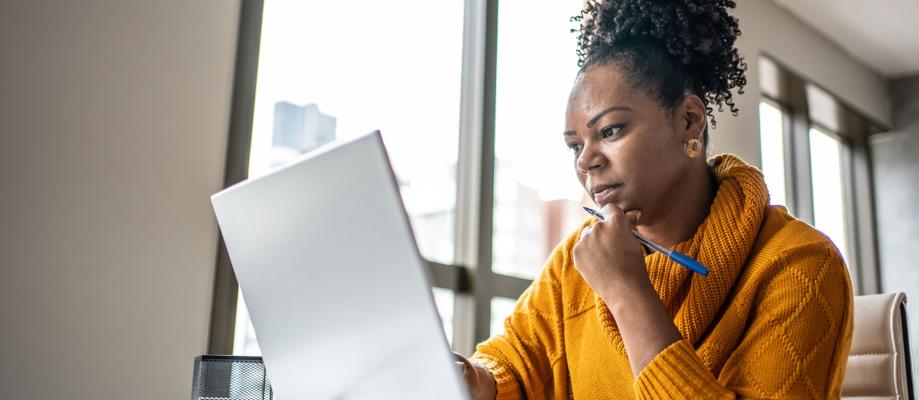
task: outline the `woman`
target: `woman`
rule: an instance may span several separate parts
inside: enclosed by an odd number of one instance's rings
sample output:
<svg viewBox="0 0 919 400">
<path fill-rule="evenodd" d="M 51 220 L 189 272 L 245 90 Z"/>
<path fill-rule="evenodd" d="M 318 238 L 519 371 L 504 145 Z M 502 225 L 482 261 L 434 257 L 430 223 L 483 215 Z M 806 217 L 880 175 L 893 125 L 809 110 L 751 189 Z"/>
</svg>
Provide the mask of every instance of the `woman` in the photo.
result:
<svg viewBox="0 0 919 400">
<path fill-rule="evenodd" d="M 474 399 L 651 398 L 838 398 L 852 330 L 852 292 L 847 270 L 835 246 L 820 232 L 789 215 L 783 207 L 770 206 L 762 174 L 733 155 L 718 155 L 706 161 L 707 122 L 715 105 L 737 112 L 729 89 L 745 86 L 744 64 L 733 44 L 740 32 L 736 20 L 726 12 L 735 2 L 727 0 L 656 1 L 652 0 L 611 1 L 586 5 L 579 40 L 580 70 L 568 101 L 564 141 L 573 152 L 577 179 L 609 217 L 601 221 L 592 217 L 555 248 L 541 274 L 519 300 L 512 315 L 505 322 L 505 332 L 479 345 L 471 360 L 459 359 Z M 633 230 L 656 242 L 697 259 L 711 270 L 707 277 L 694 274 L 659 253 L 650 253 L 634 238 Z"/>
</svg>

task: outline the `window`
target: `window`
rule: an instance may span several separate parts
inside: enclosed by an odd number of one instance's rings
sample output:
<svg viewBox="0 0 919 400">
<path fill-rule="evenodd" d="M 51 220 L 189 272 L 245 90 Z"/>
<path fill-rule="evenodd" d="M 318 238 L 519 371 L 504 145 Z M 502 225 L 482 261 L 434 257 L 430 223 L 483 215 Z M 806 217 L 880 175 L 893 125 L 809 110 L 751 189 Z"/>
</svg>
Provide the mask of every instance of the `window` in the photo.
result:
<svg viewBox="0 0 919 400">
<path fill-rule="evenodd" d="M 842 107 L 832 95 L 812 84 L 805 86 L 805 92 L 811 124 L 808 133 L 810 168 L 811 177 L 814 226 L 828 236 L 837 247 L 848 265 L 854 260 L 848 254 L 847 226 L 850 225 L 845 186 L 849 175 L 845 169 L 846 165 L 844 160 L 850 150 L 839 135 L 844 128 L 841 122 Z"/>
<path fill-rule="evenodd" d="M 259 175 L 327 142 L 361 135 L 376 129 L 381 130 L 401 187 L 403 197 L 424 257 L 444 263 L 453 263 L 453 210 L 455 201 L 462 43 L 463 4 L 461 0 L 445 1 L 437 7 L 428 7 L 424 1 L 377 2 L 368 0 L 342 3 L 267 0 L 264 9 L 251 145 L 250 175 Z M 335 34 L 333 40 L 328 34 L 342 29 L 354 31 Z M 344 26 L 340 15 L 348 15 Z"/>
<path fill-rule="evenodd" d="M 811 128 L 809 132 L 811 168 L 811 179 L 813 187 L 814 226 L 828 236 L 837 247 L 848 265 L 851 259 L 848 255 L 846 206 L 844 185 L 842 157 L 845 147 L 841 141 L 833 135 L 819 128 Z"/>
<path fill-rule="evenodd" d="M 454 292 L 450 290 L 436 287 L 432 288 L 432 290 L 436 307 L 440 316 L 443 328 L 448 341 L 452 346 L 453 330 L 453 312 L 455 304 L 454 301 Z"/>
<path fill-rule="evenodd" d="M 233 347 L 233 354 L 240 355 L 261 355 L 261 350 L 258 344 L 254 330 L 243 298 L 241 292 L 238 295 L 238 300 L 236 305 L 237 315 L 234 328 L 235 333 Z"/>
<path fill-rule="evenodd" d="M 301 155 L 334 140 L 354 137 L 378 129 L 383 135 L 421 253 L 426 259 L 452 265 L 454 256 L 454 229 L 463 35 L 463 0 L 449 0 L 432 7 L 422 1 L 380 2 L 376 1 L 334 2 L 306 2 L 291 0 L 266 0 L 264 4 L 252 129 L 249 176 L 257 176 L 296 159 Z M 257 343 L 240 293 L 233 353 L 238 354 L 259 354 Z M 453 292 L 439 288 L 434 295 L 446 329 L 452 334 Z"/>
<path fill-rule="evenodd" d="M 475 343 L 489 337 L 494 320 L 498 327 L 515 300 L 530 284 L 554 246 L 587 216 L 578 207 L 585 197 L 575 175 L 572 157 L 563 144 L 565 102 L 577 70 L 572 17 L 580 12 L 582 0 L 569 0 L 533 8 L 521 0 L 452 0 L 434 7 L 418 0 L 393 3 L 362 1 L 341 4 L 284 0 L 243 2 L 236 82 L 230 154 L 247 161 L 249 176 L 259 175 L 329 141 L 381 129 L 422 254 L 428 260 L 433 280 L 433 297 L 455 350 L 471 354 Z M 238 354 L 257 352 L 257 344 L 225 256 L 218 264 L 218 281 L 226 281 L 234 290 L 216 288 L 211 341 L 213 352 L 228 352 L 226 335 Z M 228 158 L 228 171 L 240 168 L 232 156 Z M 234 307 L 218 311 L 223 298 Z M 229 316 L 235 312 L 238 322 L 228 325 Z M 251 141 L 251 151 L 237 151 Z"/>
<path fill-rule="evenodd" d="M 532 279 L 538 274 L 551 250 L 588 216 L 578 207 L 585 195 L 575 174 L 572 154 L 565 148 L 562 136 L 567 99 L 577 71 L 576 35 L 569 30 L 575 25 L 566 17 L 578 14 L 583 2 L 578 0 L 548 2 L 535 7 L 529 2 L 521 0 L 505 0 L 499 2 L 498 24 L 495 129 L 495 161 L 493 251 L 492 270 L 497 273 Z"/>
<path fill-rule="evenodd" d="M 772 102 L 762 101 L 759 108 L 762 168 L 770 198 L 770 204 L 787 206 L 786 191 L 785 150 L 784 142 L 785 138 L 785 119 L 782 110 Z"/>
<path fill-rule="evenodd" d="M 491 335 L 500 334 L 504 332 L 504 324 L 505 320 L 513 311 L 517 301 L 516 299 L 501 297 L 494 297 L 491 301 L 491 312 L 490 331 Z"/>
</svg>

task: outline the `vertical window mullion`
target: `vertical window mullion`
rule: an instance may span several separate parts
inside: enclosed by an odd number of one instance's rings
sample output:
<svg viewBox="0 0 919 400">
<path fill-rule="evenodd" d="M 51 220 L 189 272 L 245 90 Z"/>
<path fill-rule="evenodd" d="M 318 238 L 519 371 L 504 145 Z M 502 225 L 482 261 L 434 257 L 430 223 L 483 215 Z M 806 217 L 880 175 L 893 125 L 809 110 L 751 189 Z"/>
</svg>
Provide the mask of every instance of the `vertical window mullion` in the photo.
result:
<svg viewBox="0 0 919 400">
<path fill-rule="evenodd" d="M 842 129 L 850 144 L 848 162 L 849 160 L 847 183 L 850 187 L 847 191 L 847 199 L 850 203 L 850 228 L 849 232 L 852 251 L 852 257 L 857 267 L 857 278 L 856 295 L 862 295 L 880 293 L 877 253 L 876 232 L 874 220 L 873 185 L 871 181 L 871 161 L 868 144 L 868 136 L 875 132 L 870 122 L 854 112 L 844 107 Z"/>
<path fill-rule="evenodd" d="M 880 293 L 881 289 L 880 285 L 879 268 L 873 194 L 874 189 L 871 177 L 871 163 L 870 154 L 866 137 L 862 137 L 854 143 L 852 150 L 852 195 L 855 218 L 852 225 L 858 229 L 853 237 L 856 244 L 860 278 L 860 295 Z"/>
<path fill-rule="evenodd" d="M 789 102 L 791 125 L 790 133 L 791 137 L 791 155 L 793 166 L 792 170 L 794 186 L 793 196 L 795 216 L 813 225 L 814 216 L 811 175 L 811 168 L 809 134 L 811 124 L 808 111 L 805 82 L 799 78 L 786 74 L 784 81 Z"/>
<path fill-rule="evenodd" d="M 479 267 L 479 248 L 480 199 L 483 171 L 482 161 L 484 156 L 482 152 L 485 85 L 485 68 L 486 0 L 465 0 L 464 5 L 464 20 L 460 115 L 460 138 L 457 171 L 457 185 L 455 240 L 455 263 L 469 269 L 464 272 L 476 277 Z M 474 336 L 476 299 L 474 293 L 456 293 L 454 305 L 454 322 L 453 345 L 455 350 L 463 354 L 472 354 L 476 341 Z M 478 291 L 478 285 L 473 284 L 473 290 Z"/>
<path fill-rule="evenodd" d="M 846 246 L 848 250 L 848 265 L 855 295 L 862 295 L 865 291 L 862 276 L 862 271 L 860 259 L 861 249 L 857 246 L 859 226 L 857 222 L 857 215 L 854 182 L 854 173 L 853 148 L 851 140 L 843 139 L 840 151 L 840 156 L 842 167 L 843 189 L 844 197 L 843 201 L 844 207 L 844 213 L 846 221 Z"/>
<path fill-rule="evenodd" d="M 795 137 L 793 127 L 793 113 L 788 106 L 782 105 L 783 115 L 783 135 L 784 161 L 786 200 L 786 207 L 792 215 L 798 215 L 796 177 L 795 164 L 794 143 Z"/>
<path fill-rule="evenodd" d="M 495 127 L 498 20 L 498 0 L 481 0 L 485 2 L 484 59 L 482 116 L 481 155 L 481 178 L 479 188 L 478 252 L 474 281 L 474 306 L 475 310 L 473 336 L 475 342 L 482 342 L 490 336 L 490 322 L 493 274 L 492 269 L 492 245 L 495 167 Z"/>
</svg>

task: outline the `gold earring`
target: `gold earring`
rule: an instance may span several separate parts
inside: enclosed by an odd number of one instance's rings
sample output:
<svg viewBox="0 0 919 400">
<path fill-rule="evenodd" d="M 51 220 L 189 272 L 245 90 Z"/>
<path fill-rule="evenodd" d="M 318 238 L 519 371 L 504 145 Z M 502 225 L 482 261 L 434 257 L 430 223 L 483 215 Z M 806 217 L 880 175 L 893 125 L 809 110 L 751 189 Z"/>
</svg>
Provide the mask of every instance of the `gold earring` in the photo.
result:
<svg viewBox="0 0 919 400">
<path fill-rule="evenodd" d="M 687 154 L 691 159 L 695 159 L 701 154 L 702 150 L 702 144 L 700 140 L 693 138 L 688 141 L 686 146 L 686 150 Z"/>
</svg>

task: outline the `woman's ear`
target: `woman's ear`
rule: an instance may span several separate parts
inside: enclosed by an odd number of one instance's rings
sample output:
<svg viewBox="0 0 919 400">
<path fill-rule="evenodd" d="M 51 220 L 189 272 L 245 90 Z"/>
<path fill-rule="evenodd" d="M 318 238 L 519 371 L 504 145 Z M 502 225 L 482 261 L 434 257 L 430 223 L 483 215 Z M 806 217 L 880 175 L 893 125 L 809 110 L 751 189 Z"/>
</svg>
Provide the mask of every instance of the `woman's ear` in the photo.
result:
<svg viewBox="0 0 919 400">
<path fill-rule="evenodd" d="M 685 142 L 693 138 L 701 140 L 707 122 L 705 105 L 701 99 L 696 95 L 692 94 L 688 94 L 683 98 L 681 106 L 679 107 L 678 122 L 678 129 Z"/>
</svg>

